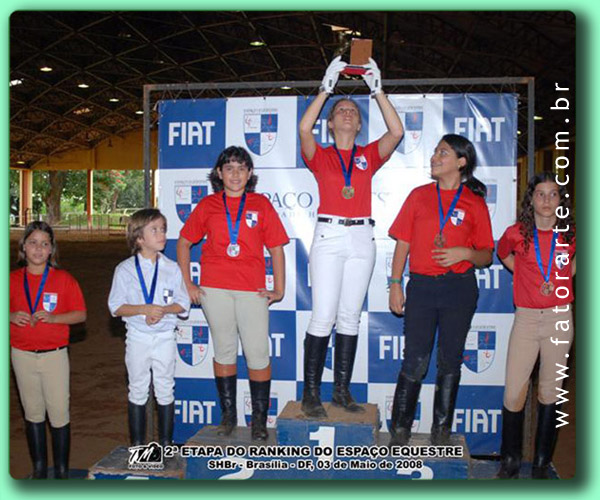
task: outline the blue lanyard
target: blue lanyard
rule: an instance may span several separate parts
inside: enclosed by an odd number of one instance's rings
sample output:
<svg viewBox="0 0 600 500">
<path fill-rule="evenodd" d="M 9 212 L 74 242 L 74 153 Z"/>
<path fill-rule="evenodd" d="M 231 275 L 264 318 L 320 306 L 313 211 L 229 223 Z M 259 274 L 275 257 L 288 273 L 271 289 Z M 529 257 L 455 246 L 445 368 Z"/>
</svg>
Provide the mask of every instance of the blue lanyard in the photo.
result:
<svg viewBox="0 0 600 500">
<path fill-rule="evenodd" d="M 544 268 L 541 256 L 541 252 L 539 243 L 539 239 L 537 227 L 534 225 L 533 237 L 537 263 L 543 278 L 545 282 L 548 282 L 550 277 L 551 267 L 554 255 L 556 243 L 558 237 L 558 233 L 554 232 L 552 237 L 550 253 L 547 269 L 548 270 L 544 270 Z"/>
<path fill-rule="evenodd" d="M 440 229 L 439 233 L 441 234 L 445 225 L 449 219 L 455 208 L 458 202 L 462 192 L 464 185 L 461 183 L 455 195 L 449 208 L 447 213 L 444 216 L 441 197 L 439 183 L 436 183 L 436 187 L 438 199 L 439 217 Z"/>
<path fill-rule="evenodd" d="M 357 147 L 355 143 L 353 146 L 349 167 L 347 169 L 343 159 L 335 143 L 333 146 L 338 156 L 342 169 L 346 186 L 351 186 L 351 177 L 353 169 L 355 155 Z"/>
<path fill-rule="evenodd" d="M 144 298 L 146 304 L 152 304 L 154 297 L 156 288 L 158 273 L 158 267 L 159 255 L 157 254 L 156 258 L 154 274 L 152 280 L 151 289 L 149 295 L 148 293 L 144 279 L 139 260 L 137 253 L 135 256 L 135 264 L 138 277 L 142 290 Z"/>
<path fill-rule="evenodd" d="M 33 314 L 37 309 L 42 293 L 44 287 L 48 276 L 50 267 L 49 263 L 47 263 L 44 271 L 42 277 L 37 293 L 35 301 L 35 304 L 32 305 L 30 290 L 27 275 L 27 269 L 24 270 L 24 289 L 26 297 L 31 314 Z"/>
<path fill-rule="evenodd" d="M 240 205 L 237 214 L 235 223 L 235 227 L 232 226 L 232 222 L 230 213 L 227 206 L 226 199 L 226 195 L 223 190 L 223 201 L 225 208 L 226 215 L 229 234 L 230 239 L 230 243 L 236 245 L 238 237 L 241 218 L 244 209 L 246 198 L 246 193 L 242 194 Z"/>
</svg>

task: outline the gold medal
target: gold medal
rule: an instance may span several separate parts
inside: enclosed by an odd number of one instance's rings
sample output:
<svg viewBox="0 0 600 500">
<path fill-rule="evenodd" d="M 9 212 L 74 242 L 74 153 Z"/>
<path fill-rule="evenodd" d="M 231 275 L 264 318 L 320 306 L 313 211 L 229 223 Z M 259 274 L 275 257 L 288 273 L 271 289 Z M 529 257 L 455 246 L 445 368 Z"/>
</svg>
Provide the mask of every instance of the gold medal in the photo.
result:
<svg viewBox="0 0 600 500">
<path fill-rule="evenodd" d="M 540 291 L 542 295 L 547 296 L 551 295 L 554 290 L 554 284 L 550 281 L 544 281 L 540 287 Z"/>
<path fill-rule="evenodd" d="M 434 239 L 434 245 L 438 248 L 443 248 L 445 244 L 445 238 L 442 233 L 437 233 Z"/>
<path fill-rule="evenodd" d="M 354 187 L 352 186 L 344 186 L 342 190 L 342 194 L 343 198 L 347 199 L 351 199 L 354 197 L 355 191 Z"/>
</svg>

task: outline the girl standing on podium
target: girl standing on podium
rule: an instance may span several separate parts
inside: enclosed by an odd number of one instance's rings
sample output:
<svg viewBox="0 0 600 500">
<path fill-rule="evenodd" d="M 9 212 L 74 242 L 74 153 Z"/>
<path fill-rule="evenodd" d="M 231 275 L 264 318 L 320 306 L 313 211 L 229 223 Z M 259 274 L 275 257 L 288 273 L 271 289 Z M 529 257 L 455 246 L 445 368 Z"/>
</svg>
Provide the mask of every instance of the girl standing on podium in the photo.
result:
<svg viewBox="0 0 600 500">
<path fill-rule="evenodd" d="M 431 175 L 435 182 L 415 188 L 407 198 L 389 231 L 390 236 L 397 240 L 393 258 L 389 301 L 391 310 L 398 315 L 404 313 L 404 333 L 405 339 L 404 358 L 397 382 L 393 401 L 390 446 L 400 446 L 408 443 L 422 381 L 427 372 L 436 332 L 438 328 L 437 370 L 431 439 L 433 445 L 448 444 L 460 377 L 465 342 L 477 304 L 478 290 L 473 267 L 484 267 L 491 263 L 494 245 L 489 214 L 485 201 L 486 187 L 473 176 L 476 159 L 475 149 L 472 143 L 462 136 L 449 134 L 442 137 L 430 159 Z M 410 257 L 410 278 L 406 291 L 406 302 L 402 286 L 402 276 L 409 253 Z"/>
<path fill-rule="evenodd" d="M 516 310 L 508 347 L 503 414 L 502 443 L 502 463 L 498 478 L 518 478 L 521 463 L 523 432 L 524 408 L 531 374 L 539 354 L 538 419 L 532 474 L 532 478 L 547 479 L 557 434 L 556 425 L 557 402 L 563 381 L 557 379 L 557 365 L 566 365 L 574 333 L 571 305 L 573 298 L 573 277 L 575 273 L 575 228 L 568 195 L 566 189 L 558 185 L 554 173 L 545 172 L 535 176 L 530 182 L 522 203 L 517 223 L 507 229 L 498 243 L 498 256 L 510 271 L 514 272 L 513 295 Z"/>
<path fill-rule="evenodd" d="M 309 261 L 313 310 L 304 343 L 304 390 L 302 400 L 302 410 L 309 418 L 327 418 L 326 412 L 320 401 L 320 388 L 329 339 L 334 323 L 336 323 L 333 404 L 351 412 L 365 411 L 352 398 L 349 388 L 356 351 L 361 310 L 375 262 L 374 222 L 371 218 L 371 178 L 389 157 L 403 136 L 403 126 L 394 108 L 382 91 L 380 70 L 372 59 L 365 67 L 368 71 L 363 76 L 381 111 L 388 130 L 380 139 L 363 147 L 354 143 L 361 128 L 361 116 L 357 106 L 351 99 L 341 99 L 332 107 L 327 120 L 328 128 L 334 139 L 332 147 L 323 148 L 315 141 L 313 127 L 327 99 L 333 92 L 340 73 L 347 66 L 338 55 L 328 67 L 319 93 L 307 109 L 300 122 L 299 133 L 303 159 L 315 176 L 319 187 L 320 205 Z"/>
<path fill-rule="evenodd" d="M 217 434 L 226 436 L 231 434 L 237 424 L 236 396 L 238 343 L 240 339 L 248 368 L 252 407 L 251 434 L 253 440 L 266 441 L 268 434 L 266 425 L 270 399 L 271 369 L 269 354 L 269 305 L 282 299 L 285 291 L 285 257 L 283 247 L 289 239 L 276 211 L 266 197 L 254 192 L 258 178 L 254 174 L 252 158 L 244 148 L 231 145 L 221 153 L 209 177 L 214 192 L 200 201 L 181 230 L 177 246 L 177 257 L 191 301 L 201 305 L 209 325 L 215 350 L 213 365 L 222 415 Z M 202 249 L 200 287 L 193 283 L 190 276 L 190 247 L 206 237 L 206 242 Z M 265 289 L 265 246 L 272 257 L 274 290 Z"/>
</svg>

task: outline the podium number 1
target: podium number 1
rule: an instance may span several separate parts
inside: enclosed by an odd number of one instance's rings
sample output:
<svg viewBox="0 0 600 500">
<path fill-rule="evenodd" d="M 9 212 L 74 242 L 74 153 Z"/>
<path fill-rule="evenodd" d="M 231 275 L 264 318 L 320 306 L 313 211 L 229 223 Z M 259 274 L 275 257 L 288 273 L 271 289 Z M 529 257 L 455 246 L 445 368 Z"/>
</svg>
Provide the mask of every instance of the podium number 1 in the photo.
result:
<svg viewBox="0 0 600 500">
<path fill-rule="evenodd" d="M 317 441 L 319 447 L 323 448 L 328 447 L 333 451 L 335 439 L 335 428 L 327 426 L 321 426 L 315 431 L 309 433 L 309 439 L 312 441 Z M 333 454 L 327 456 L 323 456 L 323 459 L 329 461 L 333 460 Z"/>
</svg>

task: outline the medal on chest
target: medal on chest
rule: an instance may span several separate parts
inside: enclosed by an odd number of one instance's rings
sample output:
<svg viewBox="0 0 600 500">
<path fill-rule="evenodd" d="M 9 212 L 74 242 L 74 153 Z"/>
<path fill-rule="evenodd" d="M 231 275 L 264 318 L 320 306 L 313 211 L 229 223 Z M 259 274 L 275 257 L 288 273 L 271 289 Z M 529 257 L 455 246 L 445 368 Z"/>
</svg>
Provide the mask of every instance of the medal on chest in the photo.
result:
<svg viewBox="0 0 600 500">
<path fill-rule="evenodd" d="M 352 199 L 355 195 L 355 189 L 351 183 L 351 179 L 353 168 L 355 161 L 355 157 L 357 146 L 353 145 L 349 166 L 347 167 L 335 143 L 333 146 L 338 156 L 339 161 L 341 166 L 345 184 L 341 191 L 341 194 L 344 199 L 348 200 Z"/>
<path fill-rule="evenodd" d="M 545 269 L 542 261 L 538 230 L 534 224 L 533 238 L 537 264 L 543 279 L 543 281 L 540 287 L 540 293 L 544 296 L 549 296 L 554 292 L 555 286 L 551 280 L 550 282 L 550 275 L 552 262 L 554 258 L 556 243 L 559 233 L 553 232 L 550 251 L 547 268 Z"/>
<path fill-rule="evenodd" d="M 232 258 L 237 258 L 240 254 L 240 245 L 237 243 L 239 234 L 240 224 L 246 201 L 246 192 L 242 195 L 236 217 L 235 223 L 232 223 L 232 218 L 227 206 L 226 195 L 223 190 L 223 200 L 226 216 L 228 230 L 230 242 L 226 250 L 227 255 Z"/>
<path fill-rule="evenodd" d="M 439 231 L 436 235 L 434 239 L 434 246 L 437 248 L 442 248 L 446 245 L 446 240 L 443 234 L 444 227 L 450 218 L 451 214 L 453 213 L 460 198 L 464 185 L 461 183 L 456 193 L 446 214 L 444 214 L 442 203 L 440 190 L 439 186 L 436 182 L 436 189 L 438 201 L 439 225 Z"/>
</svg>

